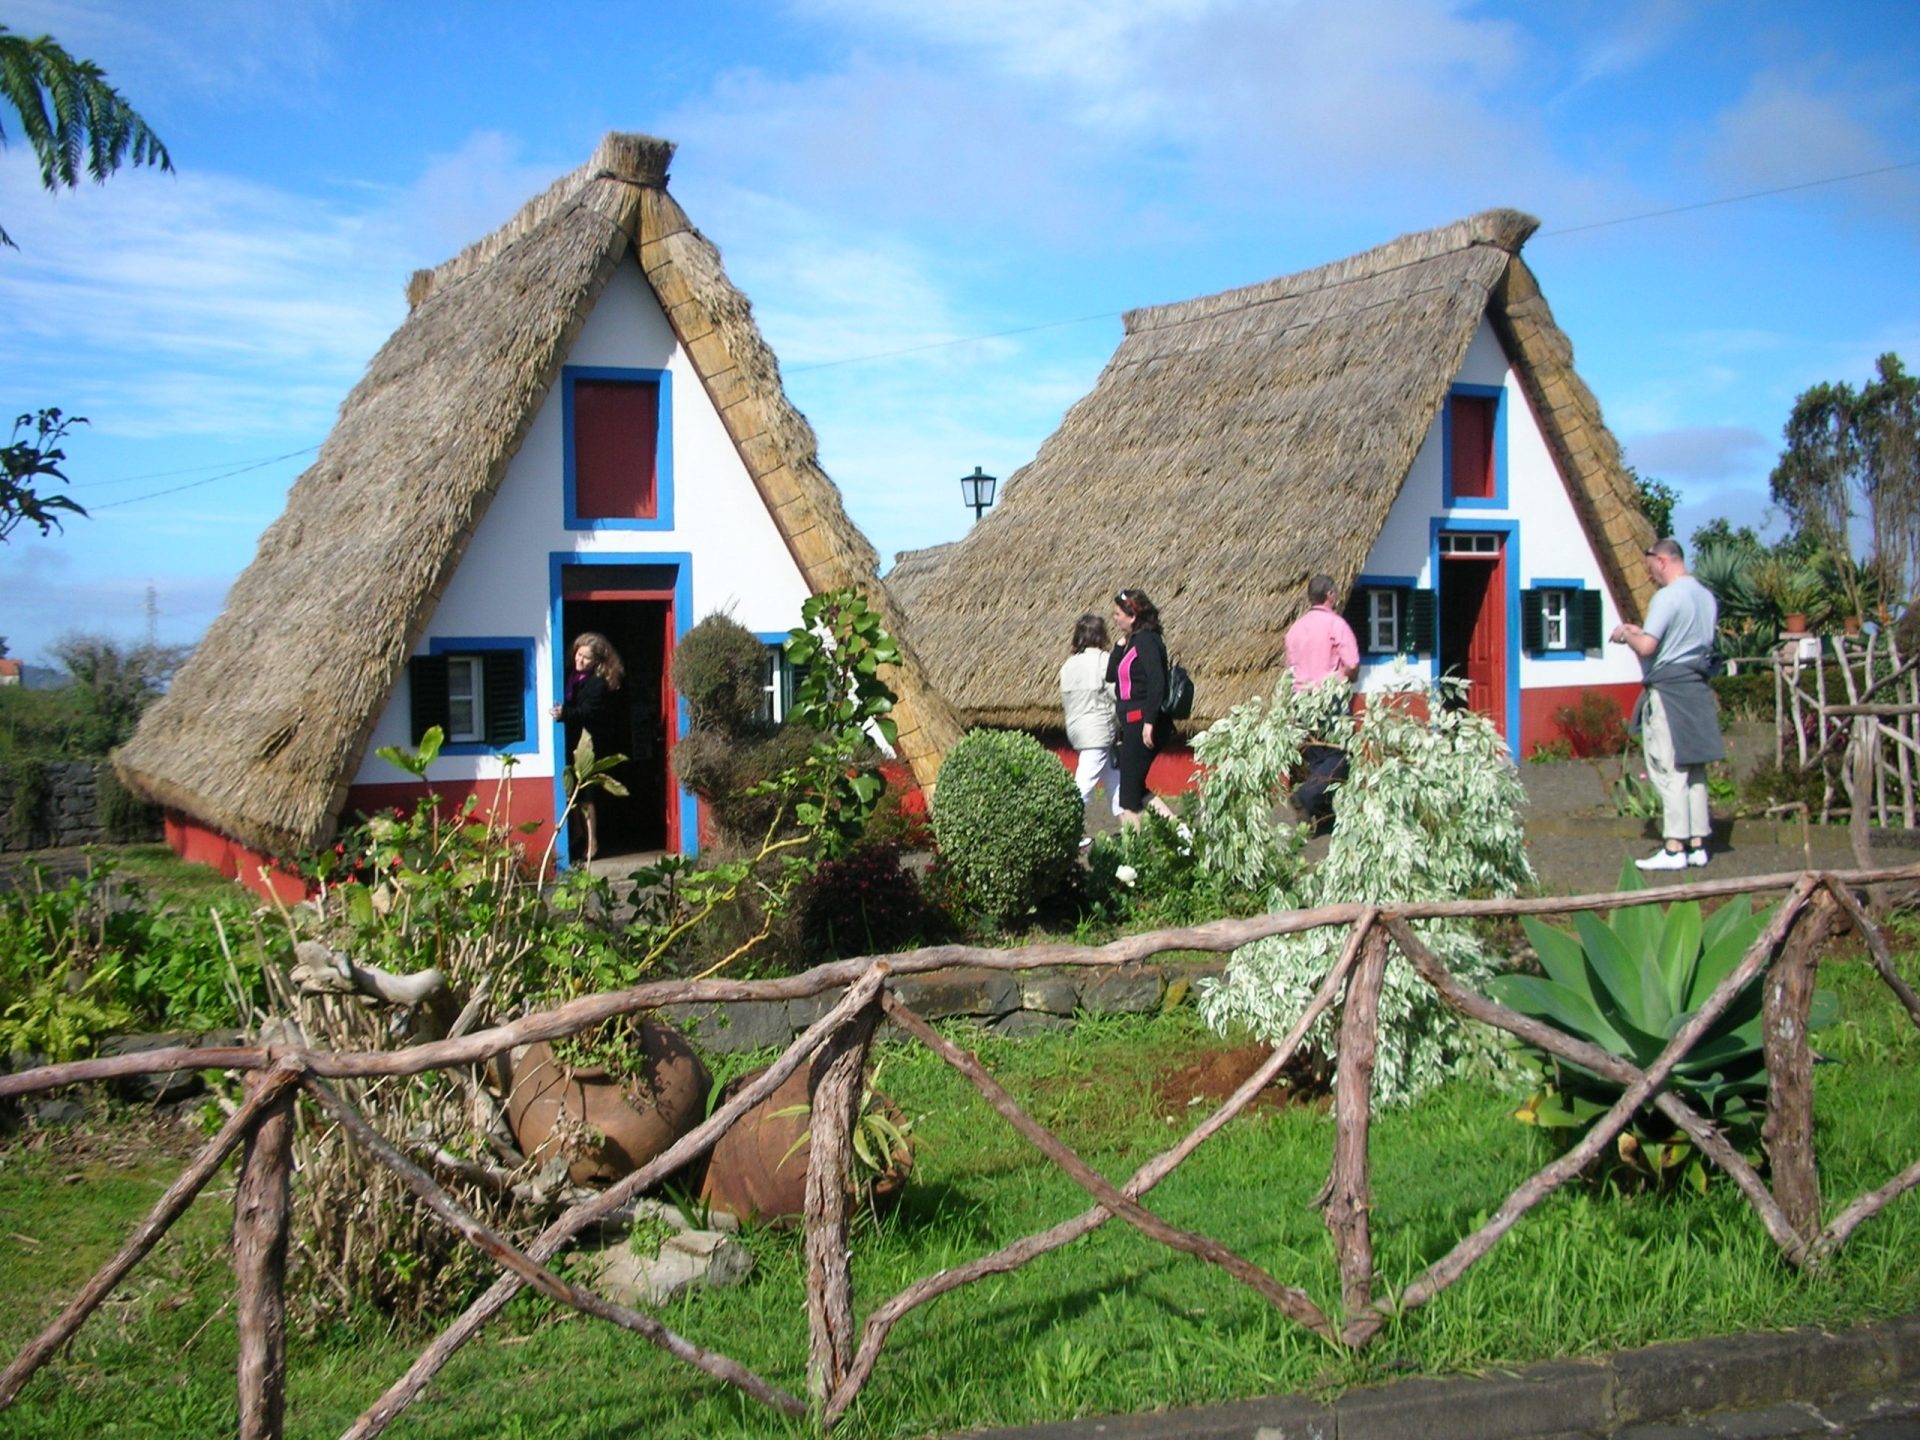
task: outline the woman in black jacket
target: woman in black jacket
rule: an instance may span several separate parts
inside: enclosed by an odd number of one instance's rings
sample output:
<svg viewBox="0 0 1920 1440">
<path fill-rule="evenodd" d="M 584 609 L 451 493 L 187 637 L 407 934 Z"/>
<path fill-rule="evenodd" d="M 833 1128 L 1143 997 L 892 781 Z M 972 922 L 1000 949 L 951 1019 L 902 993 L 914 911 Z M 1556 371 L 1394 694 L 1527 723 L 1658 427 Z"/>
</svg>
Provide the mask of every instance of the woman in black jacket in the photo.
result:
<svg viewBox="0 0 1920 1440">
<path fill-rule="evenodd" d="M 567 764 L 571 762 L 583 731 L 591 739 L 595 756 L 603 759 L 611 752 L 608 743 L 612 721 L 617 713 L 615 694 L 624 682 L 624 667 L 617 653 L 603 635 L 585 631 L 574 640 L 571 673 L 567 679 L 564 699 L 550 708 L 551 717 L 565 722 Z M 578 804 L 586 829 L 586 858 L 589 862 L 598 856 L 597 815 L 591 791 Z"/>
<path fill-rule="evenodd" d="M 1122 825 L 1137 826 L 1147 806 L 1177 825 L 1184 840 L 1191 836 L 1164 801 L 1147 791 L 1147 774 L 1157 746 L 1168 741 L 1171 725 L 1160 717 L 1166 694 L 1168 663 L 1158 611 L 1144 591 L 1125 587 L 1114 596 L 1113 620 L 1121 639 L 1109 657 L 1108 681 L 1115 685 L 1121 737 L 1118 748 Z"/>
</svg>

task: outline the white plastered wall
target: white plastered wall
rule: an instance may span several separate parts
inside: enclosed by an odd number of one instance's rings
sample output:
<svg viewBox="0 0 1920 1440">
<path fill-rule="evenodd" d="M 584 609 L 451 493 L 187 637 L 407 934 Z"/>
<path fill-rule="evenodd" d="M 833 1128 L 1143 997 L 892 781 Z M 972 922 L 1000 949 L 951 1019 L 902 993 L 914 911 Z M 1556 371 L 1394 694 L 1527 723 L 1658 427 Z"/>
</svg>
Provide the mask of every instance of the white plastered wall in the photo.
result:
<svg viewBox="0 0 1920 1440">
<path fill-rule="evenodd" d="M 635 260 L 627 258 L 610 279 L 567 358 L 567 365 L 666 370 L 670 375 L 673 529 L 570 530 L 565 525 L 562 385 L 551 388 L 414 653 L 425 654 L 433 637 L 532 637 L 539 751 L 519 757 L 518 777 L 552 777 L 558 727 L 545 719 L 553 698 L 550 554 L 566 552 L 627 557 L 644 564 L 648 555 L 691 555 L 692 614 L 676 617 L 680 630 L 719 609 L 755 632 L 782 632 L 795 626 L 809 591 L 684 348 L 680 346 Z M 374 754 L 381 745 L 409 745 L 409 695 L 404 674 L 382 713 L 354 784 L 391 783 L 407 778 Z M 437 760 L 428 774 L 433 781 L 493 780 L 501 769 L 492 755 L 460 755 Z"/>
<path fill-rule="evenodd" d="M 1489 520 L 1518 524 L 1508 542 L 1508 566 L 1522 592 L 1543 579 L 1579 580 L 1602 595 L 1602 636 L 1619 623 L 1618 608 L 1524 393 L 1490 324 L 1483 316 L 1455 383 L 1502 387 L 1507 459 L 1507 506 L 1497 508 L 1483 506 L 1449 508 L 1445 505 L 1442 419 L 1435 415 L 1408 477 L 1362 570 L 1368 576 L 1412 576 L 1420 588 L 1433 588 L 1432 520 L 1439 516 L 1463 531 Z M 1598 658 L 1541 660 L 1520 651 L 1519 682 L 1522 689 L 1639 682 L 1639 665 L 1625 646 L 1604 645 Z M 1362 691 L 1378 687 L 1385 665 L 1365 665 L 1357 683 Z M 1424 671 L 1430 657 L 1422 655 L 1419 664 Z"/>
</svg>

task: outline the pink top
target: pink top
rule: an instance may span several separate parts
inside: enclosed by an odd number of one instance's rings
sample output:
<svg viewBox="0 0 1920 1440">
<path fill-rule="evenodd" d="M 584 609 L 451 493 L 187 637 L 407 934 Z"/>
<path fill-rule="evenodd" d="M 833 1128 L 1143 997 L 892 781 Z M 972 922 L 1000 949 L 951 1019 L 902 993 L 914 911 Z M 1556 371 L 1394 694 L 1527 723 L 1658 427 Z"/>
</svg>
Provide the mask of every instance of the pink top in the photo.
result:
<svg viewBox="0 0 1920 1440">
<path fill-rule="evenodd" d="M 1310 608 L 1287 632 L 1285 642 L 1287 663 L 1293 674 L 1296 689 L 1307 689 L 1359 665 L 1359 654 L 1356 637 L 1346 620 L 1327 604 Z"/>
</svg>

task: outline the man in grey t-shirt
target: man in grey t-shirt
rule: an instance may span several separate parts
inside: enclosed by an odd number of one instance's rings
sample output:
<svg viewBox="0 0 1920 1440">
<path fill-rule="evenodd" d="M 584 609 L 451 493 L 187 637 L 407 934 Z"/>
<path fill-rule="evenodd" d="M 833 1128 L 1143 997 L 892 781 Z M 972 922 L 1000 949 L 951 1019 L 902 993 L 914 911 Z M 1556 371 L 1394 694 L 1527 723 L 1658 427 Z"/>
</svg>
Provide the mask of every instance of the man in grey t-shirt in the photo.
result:
<svg viewBox="0 0 1920 1440">
<path fill-rule="evenodd" d="M 1708 589 L 1688 573 L 1681 544 L 1669 537 L 1657 541 L 1645 554 L 1648 573 L 1660 588 L 1649 607 L 1644 625 L 1623 624 L 1614 629 L 1612 641 L 1628 645 L 1641 660 L 1644 690 L 1635 714 L 1651 780 L 1662 799 L 1664 847 L 1636 863 L 1643 871 L 1676 870 L 1707 865 L 1710 823 L 1705 766 L 1725 756 L 1709 679 L 1717 622 L 1717 601 Z"/>
</svg>

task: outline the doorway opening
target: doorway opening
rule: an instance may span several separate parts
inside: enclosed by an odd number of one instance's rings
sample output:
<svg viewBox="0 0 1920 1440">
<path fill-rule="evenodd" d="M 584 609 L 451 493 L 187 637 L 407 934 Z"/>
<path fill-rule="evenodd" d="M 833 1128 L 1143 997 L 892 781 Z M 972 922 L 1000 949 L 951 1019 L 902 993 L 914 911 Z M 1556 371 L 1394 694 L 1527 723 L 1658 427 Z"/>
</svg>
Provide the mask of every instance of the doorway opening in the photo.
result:
<svg viewBox="0 0 1920 1440">
<path fill-rule="evenodd" d="M 1466 680 L 1465 694 L 1448 697 L 1450 707 L 1464 706 L 1490 719 L 1503 737 L 1508 739 L 1507 690 L 1506 557 L 1504 536 L 1498 533 L 1446 531 L 1439 534 L 1438 659 L 1441 676 Z"/>
<path fill-rule="evenodd" d="M 669 765 L 677 710 L 670 681 L 674 629 L 673 578 L 671 567 L 647 566 L 568 567 L 563 571 L 561 613 L 564 675 L 571 671 L 571 647 L 576 636 L 589 630 L 603 635 L 621 657 L 626 676 L 600 749 L 627 756 L 612 775 L 628 792 L 625 797 L 595 794 L 599 858 L 676 850 L 678 796 Z M 566 852 L 577 861 L 586 854 L 584 824 L 577 816 L 570 826 Z"/>
</svg>

